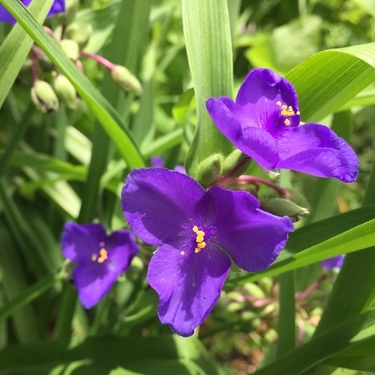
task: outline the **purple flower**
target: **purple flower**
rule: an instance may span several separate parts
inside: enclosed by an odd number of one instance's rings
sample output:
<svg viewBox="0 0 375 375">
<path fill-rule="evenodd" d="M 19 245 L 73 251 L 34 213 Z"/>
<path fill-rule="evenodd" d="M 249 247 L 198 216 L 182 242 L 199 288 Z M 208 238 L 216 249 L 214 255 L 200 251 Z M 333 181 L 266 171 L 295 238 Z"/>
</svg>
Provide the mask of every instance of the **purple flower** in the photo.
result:
<svg viewBox="0 0 375 375">
<path fill-rule="evenodd" d="M 88 309 L 100 301 L 109 290 L 120 274 L 128 268 L 132 259 L 138 251 L 138 247 L 135 242 L 134 236 L 130 231 L 124 230 L 118 230 L 109 235 L 106 234 L 105 230 L 101 224 L 90 224 L 80 225 L 73 222 L 67 222 L 64 228 L 61 241 L 62 251 L 65 257 L 77 264 L 73 272 L 73 279 L 79 294 L 79 298 L 84 307 Z"/>
<path fill-rule="evenodd" d="M 341 267 L 343 263 L 344 257 L 343 255 L 341 255 L 321 261 L 321 264 L 324 271 L 327 271 L 334 268 L 341 268 Z"/>
<path fill-rule="evenodd" d="M 222 133 L 239 149 L 263 167 L 269 169 L 290 169 L 322 177 L 335 177 L 344 182 L 353 182 L 358 175 L 359 161 L 355 153 L 347 143 L 327 127 L 319 124 L 311 123 L 300 126 L 300 116 L 297 95 L 291 83 L 269 69 L 255 69 L 248 74 L 240 88 L 235 102 L 228 97 L 212 98 L 208 99 L 206 106 L 213 121 Z"/>
<path fill-rule="evenodd" d="M 150 260 L 147 277 L 150 285 L 159 295 L 158 315 L 161 322 L 170 325 L 173 331 L 183 336 L 190 336 L 209 314 L 219 297 L 224 283 L 230 271 L 231 260 L 242 269 L 252 272 L 265 269 L 274 261 L 287 241 L 288 233 L 293 231 L 293 223 L 286 217 L 276 217 L 259 209 L 259 202 L 255 197 L 245 192 L 227 190 L 214 185 L 207 191 L 188 175 L 162 168 L 133 169 L 127 179 L 122 192 L 122 209 L 133 231 L 145 242 L 159 247 Z"/>
<path fill-rule="evenodd" d="M 47 16 L 47 17 L 51 17 L 57 14 L 65 11 L 65 0 L 55 0 Z M 2 22 L 14 24 L 17 22 L 15 18 L 9 13 L 3 5 L 0 5 L 0 22 Z M 32 0 L 21 0 L 21 3 L 26 6 L 30 4 Z"/>
</svg>

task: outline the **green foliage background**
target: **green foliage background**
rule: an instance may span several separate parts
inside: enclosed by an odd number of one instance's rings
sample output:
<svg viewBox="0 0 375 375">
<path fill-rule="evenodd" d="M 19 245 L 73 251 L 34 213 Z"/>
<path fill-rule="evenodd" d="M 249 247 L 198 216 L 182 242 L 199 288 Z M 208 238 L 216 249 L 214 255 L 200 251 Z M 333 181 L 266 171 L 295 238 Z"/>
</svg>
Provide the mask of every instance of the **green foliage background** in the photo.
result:
<svg viewBox="0 0 375 375">
<path fill-rule="evenodd" d="M 85 51 L 98 54 L 115 63 L 126 66 L 142 83 L 143 95 L 124 94 L 105 71 L 94 61 L 82 58 L 85 75 L 81 73 L 40 25 L 45 18 L 52 1 L 34 0 L 28 12 L 15 0 L 0 0 L 20 22 L 16 26 L 0 25 L 0 374 L 245 374 L 366 374 L 375 372 L 375 174 L 374 170 L 375 56 L 375 6 L 372 0 L 106 0 L 82 1 L 74 23 L 78 27 L 91 24 L 93 29 Z M 64 223 L 69 220 L 85 223 L 99 220 L 110 231 L 127 226 L 119 205 L 119 191 L 130 168 L 150 166 L 150 156 L 163 156 L 167 168 L 184 163 L 190 175 L 199 178 L 201 162 L 215 153 L 227 157 L 234 147 L 216 130 L 205 110 L 205 101 L 212 96 L 233 96 L 249 70 L 257 67 L 268 67 L 285 76 L 294 84 L 299 96 L 302 121 L 325 123 L 347 140 L 359 155 L 361 166 L 358 181 L 349 185 L 294 173 L 281 174 L 282 182 L 292 186 L 312 214 L 300 222 L 277 261 L 267 270 L 254 274 L 232 272 L 219 303 L 194 338 L 181 339 L 159 323 L 156 314 L 157 296 L 146 284 L 144 263 L 154 250 L 143 245 L 141 254 L 126 275 L 94 309 L 86 312 L 79 303 L 73 285 L 65 281 L 59 240 Z M 67 77 L 79 94 L 77 109 L 71 111 L 62 101 L 58 111 L 48 115 L 40 113 L 31 102 L 30 91 L 32 84 L 28 55 L 34 41 L 61 72 Z M 341 254 L 347 254 L 341 272 L 324 274 L 318 261 Z M 59 35 L 61 29 L 55 17 L 44 22 Z M 246 172 L 256 175 L 264 173 L 252 164 Z M 316 290 L 304 295 L 303 291 L 318 281 Z"/>
</svg>

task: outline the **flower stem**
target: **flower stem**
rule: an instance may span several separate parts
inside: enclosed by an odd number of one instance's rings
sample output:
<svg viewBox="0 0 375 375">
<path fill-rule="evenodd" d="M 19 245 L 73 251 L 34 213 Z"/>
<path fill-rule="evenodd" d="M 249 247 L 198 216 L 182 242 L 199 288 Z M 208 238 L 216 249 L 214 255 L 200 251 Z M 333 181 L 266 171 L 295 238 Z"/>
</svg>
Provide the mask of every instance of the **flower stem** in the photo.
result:
<svg viewBox="0 0 375 375">
<path fill-rule="evenodd" d="M 114 69 L 115 65 L 103 57 L 98 55 L 83 51 L 80 51 L 80 55 L 94 60 L 109 70 L 110 70 Z"/>
<path fill-rule="evenodd" d="M 244 156 L 238 164 L 230 171 L 225 175 L 220 178 L 211 185 L 212 186 L 214 185 L 219 186 L 224 184 L 231 180 L 232 177 L 243 168 L 246 164 L 250 162 L 251 160 L 252 159 L 245 155 Z"/>
</svg>

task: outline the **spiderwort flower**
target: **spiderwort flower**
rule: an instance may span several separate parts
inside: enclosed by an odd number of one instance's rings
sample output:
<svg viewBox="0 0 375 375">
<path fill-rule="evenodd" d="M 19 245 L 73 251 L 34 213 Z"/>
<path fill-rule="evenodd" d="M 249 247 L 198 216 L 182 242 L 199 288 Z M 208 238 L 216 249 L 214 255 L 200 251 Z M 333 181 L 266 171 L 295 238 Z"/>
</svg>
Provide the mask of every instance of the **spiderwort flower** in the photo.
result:
<svg viewBox="0 0 375 375">
<path fill-rule="evenodd" d="M 260 210 L 258 200 L 247 192 L 227 190 L 214 185 L 207 191 L 188 175 L 162 168 L 133 169 L 129 174 L 122 192 L 122 210 L 133 231 L 145 242 L 159 247 L 150 260 L 147 277 L 149 284 L 159 295 L 158 315 L 161 322 L 170 325 L 173 331 L 183 336 L 190 336 L 209 314 L 219 297 L 221 290 L 230 270 L 232 260 L 239 267 L 250 272 L 263 270 L 273 262 L 287 241 L 288 233 L 293 231 L 293 223 L 286 217 L 278 217 Z"/>
<path fill-rule="evenodd" d="M 47 18 L 53 16 L 57 14 L 65 11 L 65 0 L 55 0 L 48 14 L 47 13 Z M 0 22 L 11 23 L 9 24 L 14 24 L 17 22 L 15 18 L 11 15 L 3 5 L 0 5 Z M 28 6 L 31 2 L 33 0 L 21 0 L 21 2 L 24 6 Z"/>
<path fill-rule="evenodd" d="M 124 230 L 118 230 L 109 235 L 106 234 L 105 230 L 101 224 L 88 224 L 82 225 L 72 222 L 68 222 L 65 226 L 62 236 L 61 243 L 63 255 L 77 265 L 73 272 L 73 279 L 79 294 L 79 299 L 85 308 L 90 308 L 100 301 L 109 290 L 120 274 L 128 268 L 132 259 L 138 251 L 138 247 L 135 242 L 134 236 L 130 231 Z"/>
<path fill-rule="evenodd" d="M 290 169 L 314 175 L 320 177 L 334 177 L 344 182 L 353 182 L 358 174 L 359 161 L 353 150 L 346 142 L 327 127 L 319 124 L 311 123 L 300 126 L 300 114 L 296 92 L 290 82 L 268 69 L 254 69 L 247 76 L 240 88 L 235 102 L 228 97 L 212 98 L 208 99 L 206 107 L 213 121 L 222 133 L 239 149 L 245 154 L 254 159 L 258 164 L 267 169 Z"/>
<path fill-rule="evenodd" d="M 339 255 L 339 256 L 334 257 L 321 261 L 321 264 L 324 271 L 327 271 L 334 268 L 341 268 L 341 267 L 343 263 L 344 257 L 343 255 Z"/>
</svg>

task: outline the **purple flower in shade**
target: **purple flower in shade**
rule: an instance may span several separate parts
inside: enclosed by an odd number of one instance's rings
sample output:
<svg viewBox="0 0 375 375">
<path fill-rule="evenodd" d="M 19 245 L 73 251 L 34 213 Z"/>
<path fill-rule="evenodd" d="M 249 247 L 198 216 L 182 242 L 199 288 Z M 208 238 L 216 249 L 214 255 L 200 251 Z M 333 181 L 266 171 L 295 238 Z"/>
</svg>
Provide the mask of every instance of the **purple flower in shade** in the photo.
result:
<svg viewBox="0 0 375 375">
<path fill-rule="evenodd" d="M 73 222 L 68 222 L 64 228 L 61 241 L 62 251 L 64 256 L 77 264 L 73 272 L 73 279 L 79 294 L 79 298 L 84 307 L 88 309 L 100 301 L 109 290 L 120 274 L 126 270 L 129 266 L 131 261 L 138 251 L 138 247 L 135 242 L 134 236 L 130 231 L 124 230 L 118 230 L 109 235 L 106 234 L 105 230 L 101 224 L 90 224 L 80 225 Z"/>
<path fill-rule="evenodd" d="M 191 336 L 194 330 L 208 316 L 219 297 L 221 290 L 230 270 L 231 260 L 242 269 L 252 272 L 265 269 L 274 261 L 287 241 L 288 233 L 293 231 L 293 225 L 289 218 L 274 216 L 259 209 L 259 202 L 255 197 L 245 192 L 227 190 L 214 185 L 207 191 L 188 175 L 162 168 L 133 169 L 127 179 L 122 192 L 122 210 L 133 231 L 145 242 L 159 247 L 150 260 L 147 277 L 150 285 L 159 295 L 158 315 L 161 322 L 170 325 L 173 331 L 183 336 Z"/>
<path fill-rule="evenodd" d="M 358 175 L 359 161 L 355 153 L 347 143 L 327 127 L 319 124 L 311 123 L 300 125 L 300 115 L 297 96 L 293 86 L 288 81 L 272 71 L 267 69 L 254 69 L 248 75 L 241 86 L 235 102 L 228 97 L 212 98 L 208 99 L 206 107 L 213 121 L 222 133 L 242 152 L 255 160 L 258 164 L 267 169 L 290 169 L 326 178 L 335 177 L 344 182 L 353 182 Z"/>
<path fill-rule="evenodd" d="M 55 0 L 48 14 L 47 13 L 47 17 L 51 17 L 57 14 L 65 11 L 65 0 Z M 9 13 L 3 5 L 0 5 L 0 22 L 11 23 L 9 24 L 14 24 L 17 22 L 15 18 Z M 33 0 L 21 0 L 21 2 L 24 6 L 28 6 L 31 2 Z"/>
<path fill-rule="evenodd" d="M 334 268 L 341 268 L 341 267 L 343 263 L 344 257 L 343 255 L 341 255 L 321 261 L 321 264 L 324 271 L 327 271 Z"/>
</svg>

